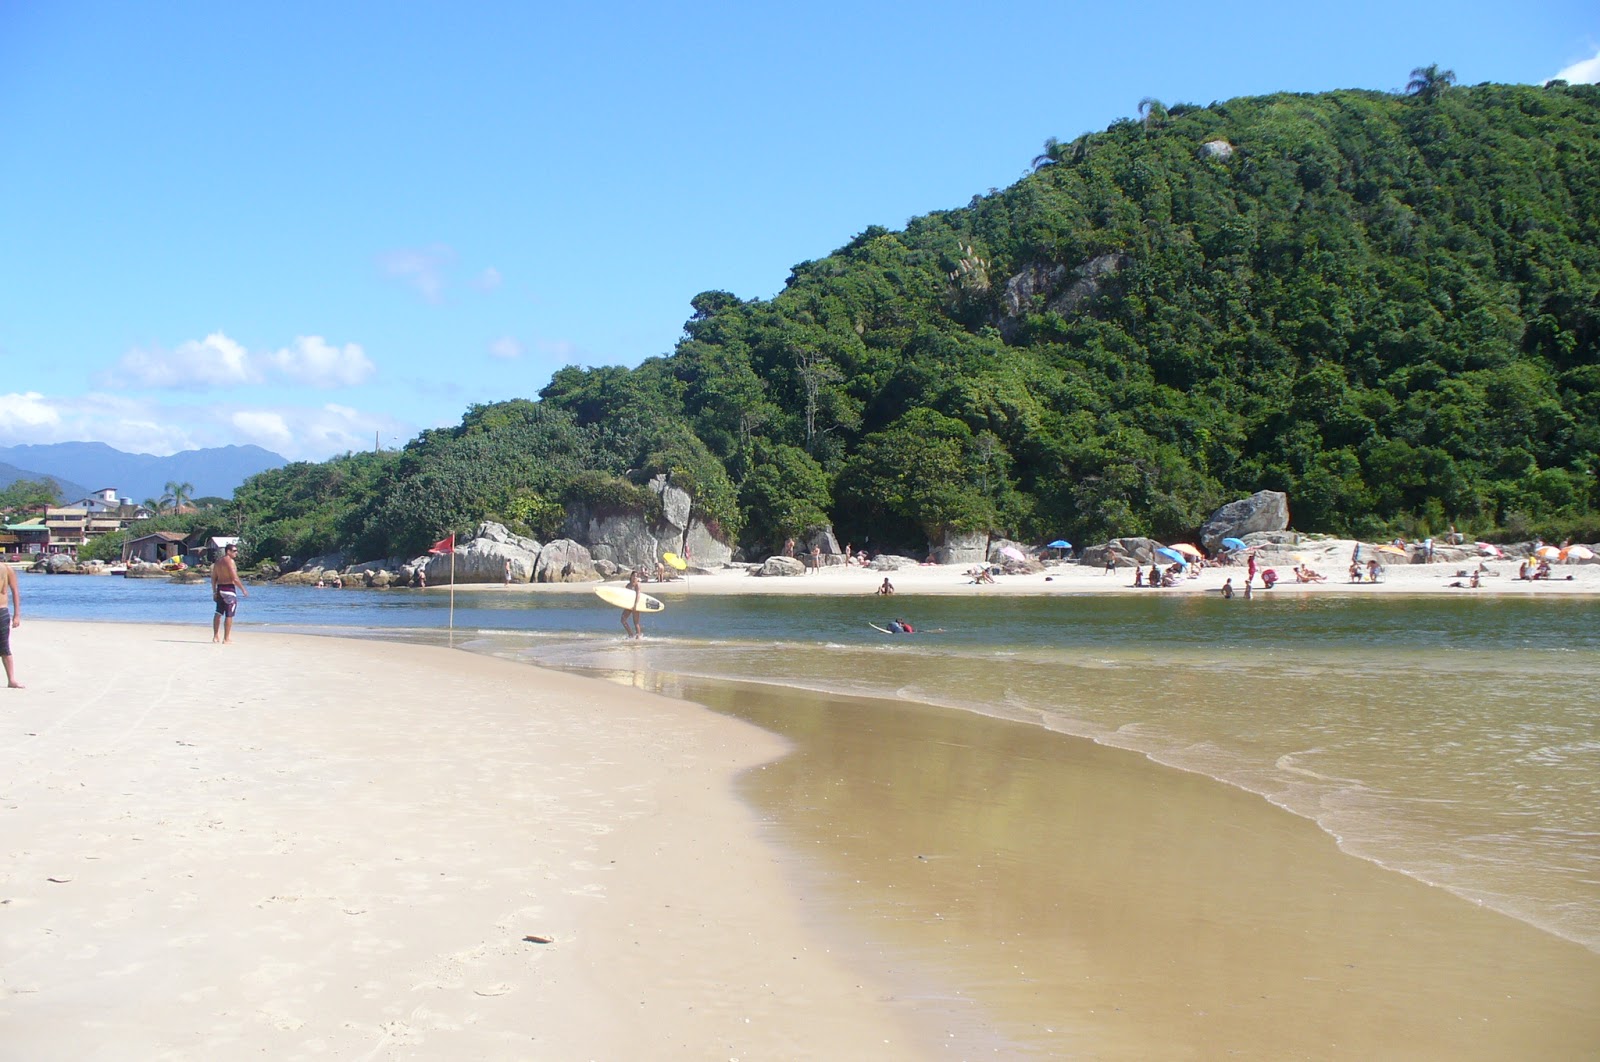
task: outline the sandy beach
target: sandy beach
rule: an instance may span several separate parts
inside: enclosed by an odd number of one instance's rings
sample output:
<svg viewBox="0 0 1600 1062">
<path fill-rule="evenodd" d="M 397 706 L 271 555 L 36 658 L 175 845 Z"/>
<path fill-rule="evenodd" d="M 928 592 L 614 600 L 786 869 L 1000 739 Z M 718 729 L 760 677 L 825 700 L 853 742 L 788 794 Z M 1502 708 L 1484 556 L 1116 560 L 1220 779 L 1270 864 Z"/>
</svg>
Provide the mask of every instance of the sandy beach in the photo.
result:
<svg viewBox="0 0 1600 1062">
<path fill-rule="evenodd" d="M 977 584 L 966 574 L 973 564 L 923 564 L 886 572 L 855 566 L 827 565 L 800 576 L 760 577 L 739 566 L 698 572 L 662 583 L 646 582 L 645 590 L 656 595 L 681 593 L 842 595 L 871 594 L 887 576 L 897 593 L 925 595 L 1055 595 L 1116 593 L 1173 595 L 1218 592 L 1230 577 L 1236 590 L 1242 590 L 1247 570 L 1244 564 L 1205 568 L 1175 587 L 1156 590 L 1134 586 L 1135 568 L 1124 565 L 1109 573 L 1102 567 L 1047 560 L 1031 569 L 999 574 L 993 583 Z M 1405 559 L 1383 554 L 1380 582 L 1351 583 L 1348 573 L 1354 540 L 1327 539 L 1296 546 L 1260 550 L 1260 569 L 1274 568 L 1280 577 L 1271 594 L 1345 594 L 1374 596 L 1432 594 L 1468 596 L 1523 595 L 1539 597 L 1600 594 L 1600 563 L 1555 564 L 1548 580 L 1518 579 L 1519 559 L 1481 559 L 1484 569 L 1478 588 L 1450 584 L 1467 582 L 1480 561 L 1409 563 Z M 593 584 L 462 584 L 456 592 L 592 593 Z M 1325 576 L 1322 581 L 1298 583 L 1292 570 L 1298 562 Z M 1373 545 L 1362 544 L 1362 562 L 1375 555 Z M 433 586 L 427 593 L 448 592 L 446 587 Z"/>
<path fill-rule="evenodd" d="M 736 773 L 782 754 L 784 743 L 755 727 L 673 699 L 441 649 L 240 632 L 232 646 L 211 645 L 209 626 L 148 627 L 42 622 L 23 625 L 14 642 L 27 691 L 12 691 L 0 709 L 0 802 L 6 858 L 0 874 L 0 1055 L 17 1059 L 367 1058 L 372 1059 L 666 1058 L 927 1057 L 912 1014 L 830 953 L 730 785 Z"/>
</svg>

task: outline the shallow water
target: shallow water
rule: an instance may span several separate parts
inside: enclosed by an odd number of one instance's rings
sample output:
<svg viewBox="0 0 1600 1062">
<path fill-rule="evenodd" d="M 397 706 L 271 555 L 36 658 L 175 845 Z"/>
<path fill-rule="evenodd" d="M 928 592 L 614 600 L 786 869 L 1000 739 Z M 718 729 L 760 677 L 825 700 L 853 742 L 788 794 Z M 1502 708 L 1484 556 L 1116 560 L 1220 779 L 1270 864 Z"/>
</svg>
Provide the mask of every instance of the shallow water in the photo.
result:
<svg viewBox="0 0 1600 1062">
<path fill-rule="evenodd" d="M 913 620 L 923 634 L 885 637 L 867 625 L 892 618 L 879 598 L 694 597 L 692 586 L 647 621 L 643 644 L 622 641 L 616 611 L 588 595 L 545 595 L 476 588 L 456 595 L 454 644 L 467 648 L 590 673 L 728 679 L 974 711 L 1094 739 L 1258 794 L 1322 826 L 1348 852 L 1436 885 L 1600 952 L 1600 602 L 1582 599 L 1297 598 L 981 597 L 896 597 L 892 614 Z M 291 630 L 447 641 L 448 594 L 261 587 L 242 603 L 240 623 Z M 28 576 L 22 581 L 28 617 L 209 623 L 209 588 L 147 580 Z"/>
</svg>

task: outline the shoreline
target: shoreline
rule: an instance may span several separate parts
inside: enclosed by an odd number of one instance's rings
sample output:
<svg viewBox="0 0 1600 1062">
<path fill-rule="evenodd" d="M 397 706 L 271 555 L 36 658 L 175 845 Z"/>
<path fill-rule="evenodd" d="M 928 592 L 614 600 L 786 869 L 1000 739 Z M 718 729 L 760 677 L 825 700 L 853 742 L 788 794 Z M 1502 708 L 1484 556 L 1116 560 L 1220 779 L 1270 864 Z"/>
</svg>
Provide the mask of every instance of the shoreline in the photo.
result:
<svg viewBox="0 0 1600 1062">
<path fill-rule="evenodd" d="M 1041 760 L 1036 727 L 963 712 L 810 693 L 760 694 L 752 711 L 732 685 L 637 672 L 607 680 L 424 646 L 426 673 L 489 689 L 466 718 L 493 731 L 470 742 L 458 707 L 439 718 L 414 674 L 373 693 L 353 672 L 413 664 L 414 643 L 266 633 L 244 628 L 239 645 L 199 650 L 201 662 L 242 649 L 276 663 L 292 652 L 298 673 L 274 678 L 274 693 L 314 701 L 318 725 L 358 707 L 355 739 L 404 756 L 414 742 L 433 742 L 415 770 L 439 758 L 475 777 L 448 782 L 451 808 L 472 807 L 471 794 L 502 812 L 530 802 L 518 773 L 560 766 L 586 749 L 622 769 L 618 738 L 651 761 L 609 773 L 609 790 L 588 786 L 563 867 L 541 853 L 527 856 L 561 897 L 520 896 L 518 910 L 559 911 L 555 949 L 538 948 L 529 967 L 471 978 L 476 959 L 518 960 L 504 944 L 420 952 L 391 927 L 388 957 L 456 971 L 409 987 L 388 984 L 388 1020 L 358 1029 L 401 1057 L 525 1057 L 514 1044 L 555 1057 L 635 1057 L 799 1056 L 826 1037 L 846 1057 L 870 1043 L 873 1057 L 965 1057 L 1015 1046 L 1133 1058 L 1190 1043 L 1264 1059 L 1306 1039 L 1305 1021 L 1331 1045 L 1414 1043 L 1424 1028 L 1465 1059 L 1539 1042 L 1547 1057 L 1581 1057 L 1574 1047 L 1600 1031 L 1571 1017 L 1600 966 L 1593 952 L 1341 852 L 1314 824 L 1242 790 L 1087 739 L 1057 733 L 1047 747 L 1064 758 L 1003 802 L 1029 828 L 1012 850 L 1045 840 L 1060 879 L 1025 897 L 1016 943 L 1040 937 L 1063 957 L 1060 970 L 1022 969 L 994 905 L 1009 886 L 968 864 L 1004 866 L 981 823 L 942 823 L 919 805 L 945 806 L 939 790 L 957 776 L 992 777 Z M 272 1043 L 307 1054 L 369 1040 L 288 1038 L 333 1019 L 258 1001 L 230 1018 L 256 1036 L 206 1041 L 204 1046 Z M 514 765 L 477 766 L 470 753 L 511 760 L 531 725 L 515 710 L 477 714 L 504 692 L 559 687 L 558 703 L 532 699 L 579 729 Z M 304 930 L 283 921 L 344 897 L 302 887 L 254 905 L 280 906 L 285 963 L 315 965 Z M 903 777 L 894 761 L 917 748 L 1005 754 L 992 767 Z M 441 856 L 429 910 L 502 896 Z M 537 1011 L 538 1037 L 516 1040 L 528 1022 L 491 1007 L 467 1023 L 431 995 L 482 1006 L 502 996 Z M 1174 973 L 1201 964 L 1174 982 L 1152 985 L 1143 959 L 1185 939 Z M 843 732 L 789 717 L 800 701 L 845 707 Z M 80 651 L 122 625 L 42 621 L 53 653 L 68 627 L 86 631 Z M 231 732 L 230 711 L 203 699 L 187 707 L 192 723 Z M 16 1005 L 33 1003 L 5 968 L 0 1014 L 14 1026 Z M 1049 811 L 1065 781 L 1087 810 L 1064 823 Z M 745 733 L 718 737 L 709 763 L 702 753 L 707 716 L 715 733 L 731 722 Z M 1472 971 L 1449 969 L 1458 949 L 1495 960 Z M 816 980 L 794 987 L 783 964 L 806 959 Z M 156 627 L 159 643 L 180 645 L 200 630 Z M 718 832 L 728 804 L 754 833 Z M 255 802 L 268 776 L 236 763 Z M 94 946 L 130 928 L 91 922 Z M 394 822 L 394 810 L 367 800 L 356 810 Z M 37 680 L 46 652 L 27 648 L 28 676 Z M 381 734 L 418 711 L 429 725 Z M 555 954 L 583 950 L 586 961 L 557 969 Z M 271 697 L 257 705 L 260 726 L 277 720 Z M 700 879 L 709 843 L 722 870 Z M 426 1021 L 410 1022 L 396 998 L 417 1004 Z M 592 1038 L 617 1022 L 627 1042 Z M 1234 926 L 1217 915 L 1249 897 Z M 1149 838 L 1146 814 L 1174 823 Z M 155 1020 L 169 1032 L 186 1027 L 177 1013 Z M 1388 923 L 1396 904 L 1406 913 L 1400 937 Z M 1079 911 L 1101 911 L 1085 939 Z M 336 917 L 323 932 L 349 935 L 350 923 Z M 821 1029 L 806 1012 L 820 1004 L 830 1017 Z M 766 954 L 783 939 L 804 954 Z M 157 661 L 142 681 L 171 680 Z M 1471 1021 L 1494 1022 L 1493 1036 L 1471 1031 Z M 704 952 L 732 973 L 717 979 Z M 661 884 L 688 878 L 667 898 Z M 13 941 L 1 914 L 0 940 Z"/>
<path fill-rule="evenodd" d="M 834 564 L 799 576 L 760 577 L 743 568 L 693 571 L 688 577 L 641 584 L 645 592 L 663 599 L 698 594 L 731 595 L 802 595 L 829 596 L 873 595 L 886 576 L 899 595 L 1052 596 L 1113 594 L 1182 595 L 1217 593 L 1230 577 L 1240 598 L 1247 569 L 1242 565 L 1211 567 L 1171 588 L 1133 587 L 1134 567 L 1119 567 L 1109 574 L 1102 568 L 1070 562 L 1051 562 L 1038 571 L 997 575 L 993 584 L 974 584 L 966 573 L 974 564 L 922 564 L 888 572 Z M 1556 564 L 1549 580 L 1516 579 L 1519 560 L 1482 560 L 1487 570 L 1478 588 L 1449 586 L 1466 579 L 1480 561 L 1389 564 L 1383 567 L 1380 583 L 1351 583 L 1347 573 L 1353 540 L 1328 540 L 1307 545 L 1264 551 L 1262 569 L 1273 567 L 1288 574 L 1270 591 L 1256 587 L 1255 594 L 1271 596 L 1346 594 L 1354 596 L 1600 596 L 1600 563 Z M 456 593 L 592 593 L 595 586 L 616 585 L 621 579 L 575 583 L 475 583 L 455 585 Z M 1327 577 L 1323 582 L 1296 583 L 1292 574 L 1293 556 L 1303 557 L 1305 564 Z M 449 593 L 449 585 L 428 586 L 422 593 Z M 1363 558 L 1371 555 L 1364 545 Z"/>
<path fill-rule="evenodd" d="M 0 1016 L 13 1052 L 42 1060 L 99 1055 L 219 1057 L 259 1050 L 283 1059 L 326 1055 L 418 1058 L 797 1057 L 813 1045 L 842 1058 L 868 1044 L 882 1058 L 926 1058 L 925 1021 L 844 964 L 810 931 L 804 901 L 784 880 L 749 808 L 731 795 L 733 777 L 783 754 L 782 739 L 693 704 L 594 680 L 426 646 L 243 631 L 229 647 L 211 645 L 209 628 L 36 621 L 24 626 L 28 687 L 0 706 L 0 793 L 10 857 L 0 876 Z M 79 660 L 104 662 L 87 685 Z M 819 1028 L 810 1008 L 830 1014 Z"/>
</svg>

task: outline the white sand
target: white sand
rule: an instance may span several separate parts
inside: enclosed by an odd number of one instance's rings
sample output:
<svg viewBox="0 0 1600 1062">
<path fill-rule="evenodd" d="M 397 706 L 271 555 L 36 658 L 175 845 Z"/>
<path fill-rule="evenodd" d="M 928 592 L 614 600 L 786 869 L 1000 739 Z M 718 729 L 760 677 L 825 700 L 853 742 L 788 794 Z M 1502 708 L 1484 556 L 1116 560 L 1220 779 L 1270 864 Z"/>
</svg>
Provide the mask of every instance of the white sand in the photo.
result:
<svg viewBox="0 0 1600 1062">
<path fill-rule="evenodd" d="M 975 584 L 966 574 L 973 564 L 939 565 L 925 564 L 888 572 L 832 564 L 800 576 L 759 577 L 741 568 L 725 568 L 644 586 L 646 591 L 664 599 L 679 594 L 760 594 L 871 595 L 887 576 L 897 593 L 952 595 L 1041 595 L 1098 593 L 1216 593 L 1230 576 L 1236 589 L 1242 590 L 1247 570 L 1245 564 L 1207 568 L 1178 587 L 1156 591 L 1133 587 L 1134 567 L 1119 567 L 1110 575 L 1102 568 L 1067 562 L 1046 562 L 1040 570 L 995 576 L 994 584 Z M 1300 546 L 1260 551 L 1259 568 L 1274 568 L 1281 578 L 1271 594 L 1335 593 L 1369 595 L 1417 594 L 1478 595 L 1512 594 L 1517 595 L 1600 594 L 1600 563 L 1555 564 L 1550 580 L 1528 581 L 1517 579 L 1519 560 L 1483 560 L 1488 570 L 1477 589 L 1448 585 L 1463 582 L 1480 561 L 1408 563 L 1404 557 L 1384 556 L 1380 583 L 1350 584 L 1348 572 L 1354 541 L 1327 539 Z M 593 583 L 566 584 L 460 585 L 457 593 L 486 592 L 593 593 Z M 1327 578 L 1325 582 L 1297 583 L 1293 571 L 1295 558 Z M 1374 547 L 1364 543 L 1361 553 L 1363 568 Z M 445 587 L 430 587 L 428 593 L 447 592 Z"/>
<path fill-rule="evenodd" d="M 31 1060 L 272 1058 L 469 1059 L 927 1057 L 911 1030 L 923 1020 L 827 953 L 750 812 L 730 796 L 730 778 L 783 750 L 771 734 L 695 706 L 610 684 L 441 649 L 239 631 L 234 646 L 211 645 L 209 626 L 154 627 L 26 622 L 13 639 L 24 690 L 0 699 L 0 1057 Z"/>
</svg>

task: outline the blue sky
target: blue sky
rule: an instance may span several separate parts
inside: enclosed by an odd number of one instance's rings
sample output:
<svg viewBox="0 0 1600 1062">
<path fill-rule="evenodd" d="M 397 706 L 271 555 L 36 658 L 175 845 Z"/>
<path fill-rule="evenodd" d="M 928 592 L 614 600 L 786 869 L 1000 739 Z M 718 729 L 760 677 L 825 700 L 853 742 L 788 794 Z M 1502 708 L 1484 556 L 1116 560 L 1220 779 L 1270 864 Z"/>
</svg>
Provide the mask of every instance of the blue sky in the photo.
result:
<svg viewBox="0 0 1600 1062">
<path fill-rule="evenodd" d="M 865 3 L 755 4 L 87 3 L 4 0 L 0 23 L 0 445 L 94 439 L 136 453 L 255 442 L 294 460 L 404 443 L 423 428 L 456 424 L 470 403 L 534 396 L 562 365 L 628 364 L 672 350 L 696 292 L 722 288 L 745 298 L 774 296 L 796 263 L 824 256 L 873 223 L 891 227 L 1020 179 L 1048 136 L 1066 140 L 1135 114 L 1142 97 L 1197 104 L 1282 90 L 1401 89 L 1413 67 L 1438 62 L 1465 83 L 1600 79 L 1600 6 L 1590 2 L 1281 4 Z"/>
</svg>

